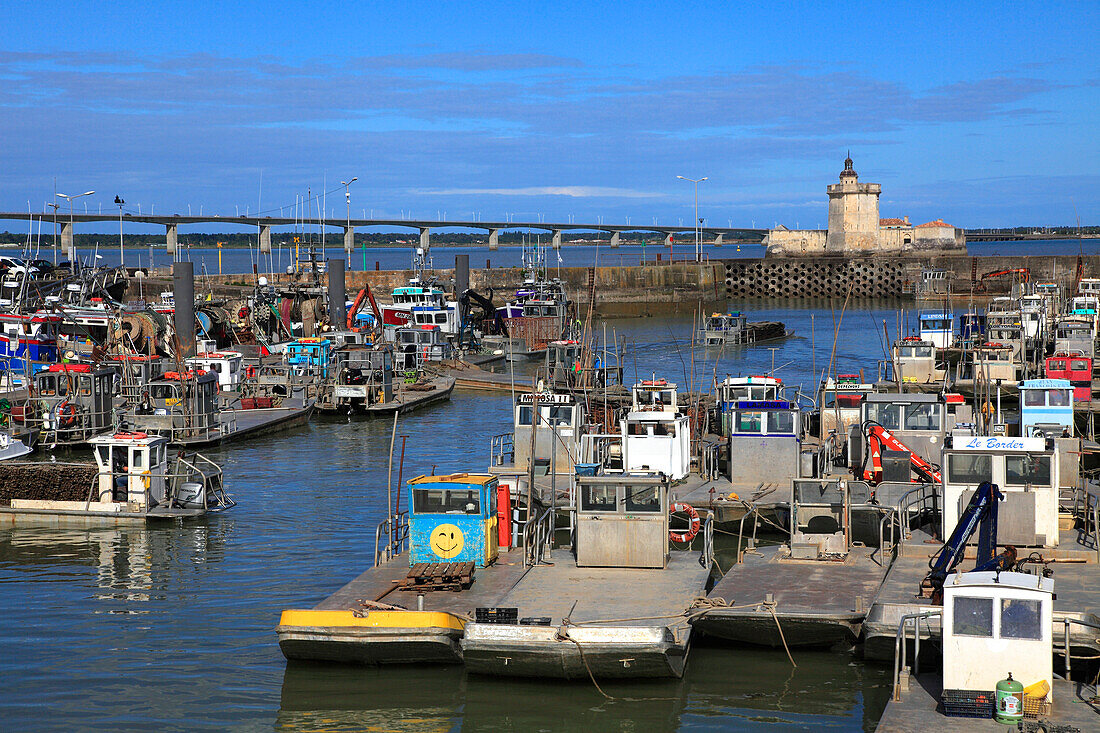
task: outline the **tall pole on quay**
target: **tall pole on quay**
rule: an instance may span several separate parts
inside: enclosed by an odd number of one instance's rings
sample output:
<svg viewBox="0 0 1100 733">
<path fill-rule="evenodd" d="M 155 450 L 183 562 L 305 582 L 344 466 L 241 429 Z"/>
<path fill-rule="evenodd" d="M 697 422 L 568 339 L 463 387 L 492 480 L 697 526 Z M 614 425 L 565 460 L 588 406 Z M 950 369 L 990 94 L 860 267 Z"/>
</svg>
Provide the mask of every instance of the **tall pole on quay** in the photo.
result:
<svg viewBox="0 0 1100 733">
<path fill-rule="evenodd" d="M 699 179 L 693 179 L 683 176 L 678 175 L 677 178 L 694 183 L 695 231 L 695 258 L 696 262 L 701 261 L 701 243 L 700 239 L 701 233 L 699 226 L 698 207 L 698 183 L 708 180 L 708 177 L 703 177 Z"/>
</svg>

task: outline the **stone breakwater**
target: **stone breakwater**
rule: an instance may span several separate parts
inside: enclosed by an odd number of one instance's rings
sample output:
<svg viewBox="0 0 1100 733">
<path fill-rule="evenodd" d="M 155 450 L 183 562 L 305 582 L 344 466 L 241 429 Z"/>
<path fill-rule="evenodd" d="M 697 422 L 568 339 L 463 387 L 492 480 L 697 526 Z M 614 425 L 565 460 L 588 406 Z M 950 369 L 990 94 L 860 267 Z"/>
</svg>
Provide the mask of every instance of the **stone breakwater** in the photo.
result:
<svg viewBox="0 0 1100 733">
<path fill-rule="evenodd" d="M 711 303 L 728 299 L 793 299 L 844 298 L 850 290 L 855 298 L 910 298 L 925 268 L 944 269 L 954 295 L 994 295 L 1008 291 L 1011 280 L 1005 277 L 981 280 L 982 274 L 1023 267 L 1029 268 L 1031 280 L 1073 283 L 1079 263 L 1084 277 L 1100 276 L 1100 256 L 1042 256 L 976 257 L 960 255 L 905 257 L 849 257 L 845 256 L 783 257 L 719 260 L 700 263 L 670 263 L 630 266 L 550 268 L 549 276 L 560 278 L 571 297 L 583 308 L 594 291 L 597 312 L 606 315 L 638 315 L 679 310 L 690 312 L 700 301 Z M 495 301 L 503 303 L 522 282 L 524 276 L 519 268 L 470 269 L 470 286 L 484 294 L 492 289 Z M 349 298 L 367 282 L 381 300 L 387 300 L 392 288 L 407 284 L 411 271 L 356 271 L 345 273 Z M 229 294 L 254 281 L 249 274 L 199 277 L 198 290 L 212 289 Z M 435 269 L 437 281 L 446 289 L 453 287 L 454 269 Z M 288 283 L 288 275 L 275 276 L 278 284 Z"/>
</svg>

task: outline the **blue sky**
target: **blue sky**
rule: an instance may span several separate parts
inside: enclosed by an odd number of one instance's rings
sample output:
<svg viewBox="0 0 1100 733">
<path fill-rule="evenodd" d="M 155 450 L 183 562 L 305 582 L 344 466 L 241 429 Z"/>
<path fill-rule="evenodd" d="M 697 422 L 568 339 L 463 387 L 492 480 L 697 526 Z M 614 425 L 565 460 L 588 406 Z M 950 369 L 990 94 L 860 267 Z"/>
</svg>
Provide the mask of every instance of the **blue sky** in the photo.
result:
<svg viewBox="0 0 1100 733">
<path fill-rule="evenodd" d="M 825 184 L 835 181 L 849 148 L 862 180 L 883 183 L 881 214 L 923 221 L 938 217 L 964 227 L 1073 223 L 1100 223 L 1100 69 L 1095 50 L 1100 3 L 707 3 L 252 3 L 136 3 L 121 0 L 107 4 L 23 3 L 5 8 L 5 42 L 0 64 L 0 210 L 41 210 L 54 191 L 96 189 L 87 206 L 109 210 L 117 192 L 135 209 L 168 213 L 292 211 L 296 198 L 356 175 L 351 208 L 383 217 L 534 219 L 673 224 L 692 220 L 692 187 L 675 176 L 710 177 L 700 188 L 700 214 L 714 225 L 820 227 L 826 222 Z M 344 215 L 343 192 L 327 197 L 328 209 Z"/>
</svg>

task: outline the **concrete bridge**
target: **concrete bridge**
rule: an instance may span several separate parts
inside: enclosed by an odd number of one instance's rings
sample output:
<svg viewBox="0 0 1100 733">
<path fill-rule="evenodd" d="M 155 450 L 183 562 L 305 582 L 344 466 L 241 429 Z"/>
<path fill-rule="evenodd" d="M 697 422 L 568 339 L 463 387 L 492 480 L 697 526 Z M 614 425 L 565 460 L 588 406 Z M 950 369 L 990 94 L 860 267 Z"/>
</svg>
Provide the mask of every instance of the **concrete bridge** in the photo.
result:
<svg viewBox="0 0 1100 733">
<path fill-rule="evenodd" d="M 619 247 L 621 233 L 630 232 L 657 232 L 669 243 L 675 234 L 695 233 L 695 227 L 657 225 L 649 226 L 580 223 L 518 222 L 514 221 L 496 222 L 450 220 L 445 221 L 329 218 L 322 221 L 323 226 L 342 229 L 344 233 L 344 248 L 349 254 L 354 247 L 354 234 L 357 228 L 381 227 L 419 230 L 421 248 L 430 249 L 430 232 L 434 229 L 458 228 L 488 231 L 490 249 L 497 249 L 499 232 L 510 230 L 537 230 L 551 233 L 551 246 L 561 248 L 563 231 L 588 231 L 610 233 L 610 247 Z M 319 224 L 317 220 L 304 221 L 282 217 L 228 216 L 136 215 L 127 213 L 121 217 L 124 222 L 161 225 L 166 227 L 166 246 L 169 253 L 175 253 L 179 226 L 210 223 L 239 225 L 259 228 L 260 252 L 270 252 L 272 228 L 305 224 L 310 226 Z M 32 216 L 45 222 L 55 222 L 60 231 L 62 246 L 68 257 L 73 258 L 73 227 L 74 223 L 119 222 L 119 216 L 110 214 L 78 213 L 69 214 L 62 211 L 55 214 L 37 214 Z M 715 244 L 736 241 L 761 241 L 767 233 L 766 229 L 706 227 L 699 228 L 700 236 Z M 27 213 L 0 212 L 0 220 L 14 220 L 27 221 L 32 215 Z"/>
</svg>

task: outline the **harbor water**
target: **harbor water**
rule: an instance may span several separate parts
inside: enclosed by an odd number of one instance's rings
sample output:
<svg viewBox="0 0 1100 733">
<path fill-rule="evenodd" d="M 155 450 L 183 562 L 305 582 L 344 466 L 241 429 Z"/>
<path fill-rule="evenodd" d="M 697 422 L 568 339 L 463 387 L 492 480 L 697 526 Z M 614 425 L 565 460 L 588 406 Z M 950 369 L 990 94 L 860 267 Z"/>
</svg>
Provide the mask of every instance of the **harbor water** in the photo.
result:
<svg viewBox="0 0 1100 733">
<path fill-rule="evenodd" d="M 552 272 L 555 267 L 630 266 L 657 259 L 681 261 L 694 259 L 694 243 L 677 240 L 672 249 L 660 243 L 625 243 L 614 249 L 607 243 L 566 245 L 557 253 L 548 247 L 545 236 L 541 242 L 547 247 L 546 263 Z M 1013 256 L 1100 255 L 1100 239 L 1066 240 L 984 242 L 967 244 L 967 254 L 974 256 Z M 282 272 L 296 261 L 295 252 L 275 239 L 271 255 L 260 254 L 256 248 L 225 248 L 221 249 L 220 270 L 223 274 L 252 273 L 254 264 L 261 274 Z M 437 245 L 431 248 L 436 267 L 447 269 L 454 266 L 454 254 L 469 254 L 471 267 L 520 267 L 522 246 L 504 245 L 493 251 L 484 245 Z M 410 246 L 358 247 L 348 260 L 349 270 L 397 270 L 409 268 L 411 263 Z M 129 267 L 168 267 L 172 260 L 162 242 L 148 247 L 126 247 L 125 262 Z M 701 249 L 706 260 L 764 257 L 764 245 L 727 243 L 716 246 L 705 242 Z M 219 273 L 219 252 L 217 248 L 181 246 L 177 257 L 194 263 L 197 276 Z M 115 266 L 120 263 L 117 241 L 105 236 L 99 247 L 77 249 L 80 260 L 87 264 Z M 31 252 L 32 258 L 53 259 L 52 244 L 43 238 Z M 343 248 L 329 247 L 324 250 L 324 259 L 346 258 Z M 308 259 L 308 247 L 300 246 L 296 257 Z M 316 257 L 323 259 L 319 249 Z"/>
<path fill-rule="evenodd" d="M 385 514 L 390 421 L 350 422 L 345 418 L 320 418 L 299 429 L 208 453 L 224 467 L 226 484 L 240 504 L 229 512 L 189 523 L 128 527 L 60 527 L 25 525 L 0 530 L 0 717 L 6 729 L 309 730 L 494 731 L 563 730 L 571 731 L 872 730 L 889 696 L 890 671 L 846 650 L 794 650 L 796 669 L 781 651 L 701 644 L 694 648 L 683 680 L 615 682 L 602 685 L 609 701 L 588 681 L 567 683 L 479 678 L 456 668 L 367 668 L 285 663 L 273 632 L 283 608 L 309 608 L 371 565 L 376 526 Z M 680 383 L 708 388 L 714 376 L 763 373 L 773 366 L 789 385 L 813 392 L 814 374 L 827 368 L 837 325 L 836 372 L 855 372 L 881 357 L 882 321 L 895 336 L 898 303 L 850 304 L 842 318 L 840 302 L 812 303 L 798 309 L 763 303 L 730 303 L 749 312 L 751 320 L 782 320 L 796 335 L 773 344 L 690 353 L 692 317 L 608 321 L 605 333 L 624 342 L 626 382 L 656 374 Z M 510 430 L 509 396 L 457 391 L 450 402 L 400 418 L 394 472 L 395 487 L 403 435 L 407 435 L 403 480 L 421 473 L 485 469 L 490 435 Z"/>
</svg>

